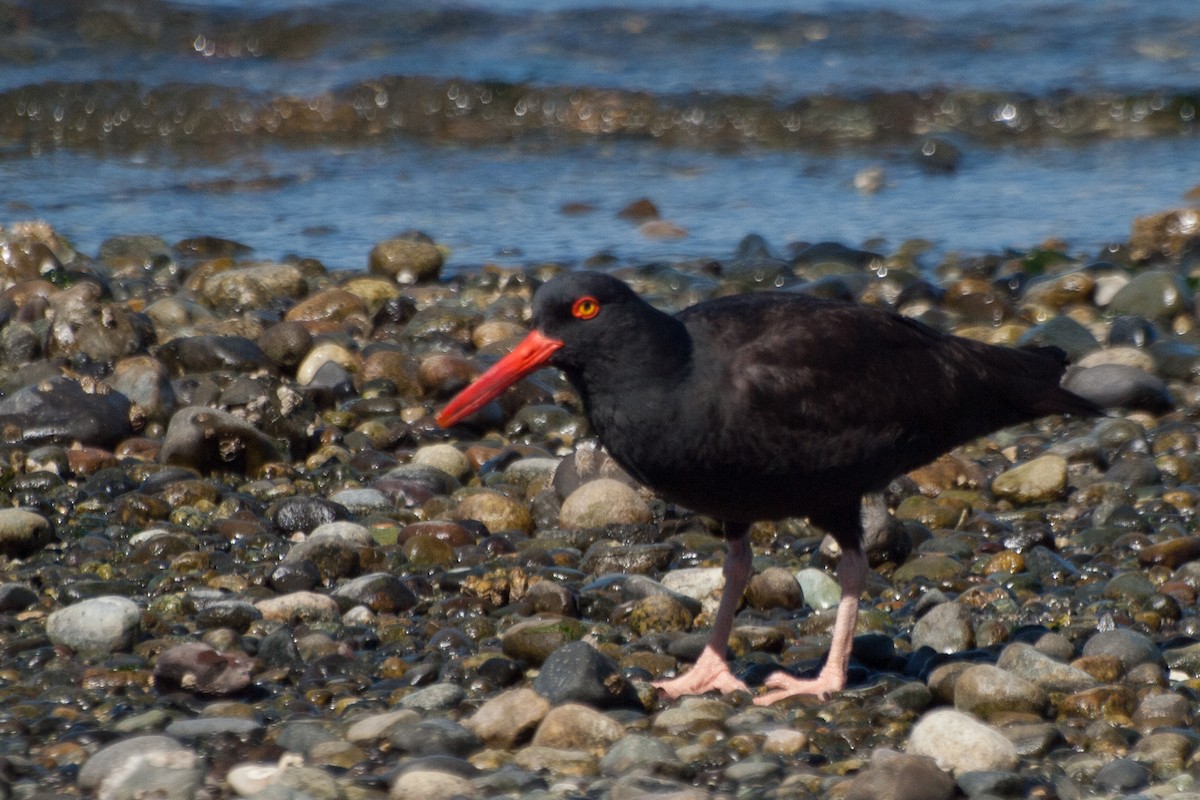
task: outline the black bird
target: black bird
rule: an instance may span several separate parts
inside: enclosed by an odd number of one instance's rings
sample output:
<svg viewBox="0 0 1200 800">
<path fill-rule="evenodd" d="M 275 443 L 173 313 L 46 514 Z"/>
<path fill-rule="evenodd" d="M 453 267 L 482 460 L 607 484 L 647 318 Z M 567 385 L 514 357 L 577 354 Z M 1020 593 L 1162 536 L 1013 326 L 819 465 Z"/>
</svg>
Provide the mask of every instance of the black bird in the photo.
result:
<svg viewBox="0 0 1200 800">
<path fill-rule="evenodd" d="M 610 455 L 636 478 L 672 502 L 723 521 L 728 545 L 724 590 L 708 644 L 689 673 L 657 684 L 667 696 L 747 689 L 730 671 L 725 656 L 735 611 L 751 573 L 748 527 L 754 521 L 804 516 L 834 537 L 843 551 L 837 572 L 841 591 L 829 656 L 817 679 L 802 680 L 780 671 L 765 680 L 769 691 L 755 699 L 762 705 L 795 694 L 827 695 L 844 687 L 858 605 L 867 571 L 860 511 L 863 494 L 880 491 L 895 477 L 928 462 L 957 445 L 1000 428 L 1052 414 L 1098 414 L 1098 406 L 1059 387 L 1066 360 L 1057 348 L 1007 348 L 945 334 L 913 320 L 880 309 L 788 293 L 751 293 L 703 302 L 674 315 L 658 311 L 611 275 L 583 272 L 560 275 L 543 285 L 533 296 L 532 331 L 516 348 L 452 400 L 436 419 L 446 427 L 473 413 L 519 379 L 548 363 L 562 370 L 581 396 L 587 417 Z"/>
</svg>

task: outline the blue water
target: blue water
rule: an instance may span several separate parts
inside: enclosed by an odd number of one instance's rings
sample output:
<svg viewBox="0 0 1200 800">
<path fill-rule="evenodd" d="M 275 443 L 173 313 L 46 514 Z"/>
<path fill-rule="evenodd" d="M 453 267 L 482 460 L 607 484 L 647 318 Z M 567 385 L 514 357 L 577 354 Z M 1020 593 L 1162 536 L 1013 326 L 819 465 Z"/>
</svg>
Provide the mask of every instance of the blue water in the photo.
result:
<svg viewBox="0 0 1200 800">
<path fill-rule="evenodd" d="M 451 249 L 451 270 L 489 262 L 580 261 L 601 252 L 625 261 L 728 256 L 743 235 L 759 232 L 777 249 L 796 241 L 834 240 L 886 250 L 910 238 L 929 239 L 937 253 L 1029 248 L 1053 236 L 1083 255 L 1127 237 L 1134 217 L 1185 204 L 1184 194 L 1200 183 L 1200 141 L 1189 126 L 1055 140 L 1015 134 L 1007 144 L 975 139 L 969 127 L 948 136 L 964 153 L 957 170 L 943 175 L 923 171 L 908 139 L 831 147 L 692 146 L 618 137 L 531 137 L 480 142 L 468 136 L 339 138 L 334 128 L 314 142 L 281 142 L 259 133 L 198 150 L 157 139 L 152 126 L 135 145 L 46 144 L 7 130 L 0 116 L 0 224 L 30 217 L 46 219 L 87 253 L 111 235 L 145 232 L 173 240 L 205 233 L 240 240 L 266 259 L 292 254 L 319 258 L 333 268 L 362 268 L 375 241 L 408 229 L 420 229 Z M 269 104 L 271 97 L 311 98 L 380 76 L 403 75 L 640 92 L 668 103 L 680 98 L 745 97 L 785 105 L 810 97 L 855 99 L 871 91 L 1000 91 L 1047 98 L 1069 91 L 1092 103 L 1113 94 L 1200 93 L 1200 2 L 1096 2 L 849 0 L 794 4 L 763 2 L 640 2 L 627 7 L 591 2 L 495 2 L 484 4 L 321 2 L 64 3 L 60 9 L 23 2 L 29 25 L 1 36 L 0 90 L 103 78 L 151 88 L 179 84 L 232 88 Z M 616 212 L 644 196 L 687 236 L 667 240 L 648 238 Z M 884 186 L 872 195 L 854 189 L 857 172 L 881 167 Z M 565 214 L 564 204 L 590 205 L 590 213 Z M 78 91 L 104 93 L 105 85 L 95 81 Z"/>
</svg>

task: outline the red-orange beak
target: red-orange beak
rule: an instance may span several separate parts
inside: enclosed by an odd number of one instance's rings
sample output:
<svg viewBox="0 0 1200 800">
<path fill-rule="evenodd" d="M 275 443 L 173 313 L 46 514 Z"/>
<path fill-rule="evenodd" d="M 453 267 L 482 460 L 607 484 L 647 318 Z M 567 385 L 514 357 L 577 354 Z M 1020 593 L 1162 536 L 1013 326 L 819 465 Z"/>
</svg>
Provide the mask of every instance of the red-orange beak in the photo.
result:
<svg viewBox="0 0 1200 800">
<path fill-rule="evenodd" d="M 439 426 L 448 427 L 473 413 L 499 395 L 507 388 L 532 372 L 545 365 L 553 353 L 564 345 L 562 341 L 545 336 L 534 329 L 508 354 L 452 399 L 436 418 Z"/>
</svg>

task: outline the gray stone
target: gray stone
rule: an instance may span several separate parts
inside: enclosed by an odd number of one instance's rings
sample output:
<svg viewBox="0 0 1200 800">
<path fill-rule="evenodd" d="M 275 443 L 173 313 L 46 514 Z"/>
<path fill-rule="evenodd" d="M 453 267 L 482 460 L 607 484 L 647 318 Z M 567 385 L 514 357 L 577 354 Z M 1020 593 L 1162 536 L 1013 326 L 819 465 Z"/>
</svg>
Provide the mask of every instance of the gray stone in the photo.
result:
<svg viewBox="0 0 1200 800">
<path fill-rule="evenodd" d="M 844 800 L 950 800 L 954 795 L 955 781 L 937 766 L 932 758 L 901 753 L 886 749 L 878 749 L 872 753 L 871 762 L 868 768 L 854 777 L 842 796 Z"/>
<path fill-rule="evenodd" d="M 646 523 L 652 519 L 649 506 L 636 490 L 617 480 L 609 478 L 600 478 L 581 485 L 565 499 L 560 510 L 559 524 L 565 529 L 602 527 L 610 524 L 629 524 Z"/>
<path fill-rule="evenodd" d="M 1085 656 L 1111 656 L 1117 658 L 1127 671 L 1142 663 L 1163 664 L 1162 653 L 1150 638 L 1143 634 L 1129 629 L 1121 628 L 1095 633 L 1085 644 L 1081 653 Z"/>
<path fill-rule="evenodd" d="M 618 776 L 637 771 L 671 775 L 681 775 L 685 765 L 681 762 L 674 748 L 661 739 L 638 734 L 623 737 L 605 753 L 600 763 L 601 773 L 607 776 Z"/>
<path fill-rule="evenodd" d="M 447 683 L 437 683 L 414 692 L 404 697 L 399 704 L 403 708 L 429 712 L 450 710 L 458 707 L 466 697 L 466 692 L 459 686 Z"/>
<path fill-rule="evenodd" d="M 1097 682 L 1091 675 L 1077 668 L 1054 659 L 1032 646 L 1024 643 L 1016 642 L 1006 646 L 997 663 L 997 667 L 1028 680 L 1047 692 L 1072 693 L 1096 686 Z"/>
<path fill-rule="evenodd" d="M 92 656 L 105 655 L 130 648 L 134 642 L 140 627 L 141 610 L 133 601 L 123 597 L 108 595 L 85 600 L 54 612 L 48 617 L 46 628 L 48 636 L 53 643 L 66 647 L 78 653 Z"/>
<path fill-rule="evenodd" d="M 122 740 L 106 746 L 99 750 L 88 759 L 79 770 L 77 781 L 79 788 L 88 791 L 95 791 L 114 771 L 124 769 L 128 763 L 151 754 L 179 754 L 192 755 L 192 751 L 173 738 L 161 735 L 145 735 Z"/>
<path fill-rule="evenodd" d="M 836 607 L 840 599 L 841 589 L 836 579 L 826 571 L 810 567 L 798 571 L 795 576 L 802 589 L 805 605 L 817 610 L 823 610 Z"/>
<path fill-rule="evenodd" d="M 956 709 L 969 712 L 986 719 L 997 714 L 1012 712 L 1040 714 L 1046 706 L 1047 700 L 1046 694 L 1035 684 L 1003 669 L 987 664 L 976 664 L 964 671 L 955 682 L 954 703 Z"/>
<path fill-rule="evenodd" d="M 996 770 L 1013 770 L 1018 764 L 1017 751 L 1012 742 L 997 730 L 981 722 L 973 716 L 956 710 L 938 709 L 924 715 L 913 727 L 906 750 L 911 755 L 924 755 L 933 758 L 939 768 L 957 775 L 966 772 Z"/>
<path fill-rule="evenodd" d="M 929 611 L 914 624 L 911 636 L 913 650 L 923 647 L 929 647 L 940 653 L 953 653 L 967 650 L 974 646 L 974 636 L 969 609 L 956 602 L 940 603 Z"/>
</svg>

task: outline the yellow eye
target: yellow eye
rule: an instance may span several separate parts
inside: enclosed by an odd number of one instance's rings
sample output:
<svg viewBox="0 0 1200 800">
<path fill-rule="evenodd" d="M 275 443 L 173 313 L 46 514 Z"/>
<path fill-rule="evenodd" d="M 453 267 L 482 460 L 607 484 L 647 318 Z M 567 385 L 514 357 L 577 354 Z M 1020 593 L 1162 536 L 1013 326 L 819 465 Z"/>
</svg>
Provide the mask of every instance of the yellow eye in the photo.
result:
<svg viewBox="0 0 1200 800">
<path fill-rule="evenodd" d="M 600 310 L 600 304 L 596 299 L 590 296 L 585 296 L 578 299 L 573 303 L 572 310 L 573 317 L 583 320 L 587 320 L 596 316 Z"/>
</svg>

